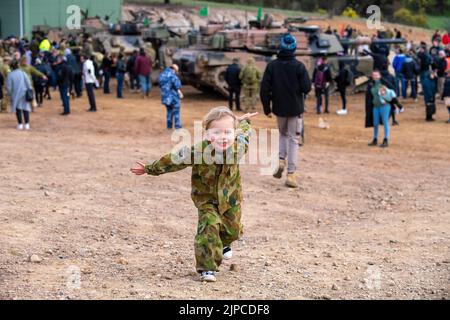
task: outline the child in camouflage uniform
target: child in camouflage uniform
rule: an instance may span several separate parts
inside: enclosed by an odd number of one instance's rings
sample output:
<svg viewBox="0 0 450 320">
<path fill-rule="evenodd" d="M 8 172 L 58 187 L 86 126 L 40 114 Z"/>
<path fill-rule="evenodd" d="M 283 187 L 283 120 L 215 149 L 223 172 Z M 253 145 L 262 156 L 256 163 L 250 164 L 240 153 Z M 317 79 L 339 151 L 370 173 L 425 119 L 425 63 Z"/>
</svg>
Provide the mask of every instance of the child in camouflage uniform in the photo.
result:
<svg viewBox="0 0 450 320">
<path fill-rule="evenodd" d="M 251 130 L 249 119 L 258 113 L 249 113 L 237 118 L 227 107 L 218 107 L 211 110 L 205 118 L 203 124 L 206 131 L 206 139 L 199 144 L 191 147 L 186 147 L 164 156 L 151 164 L 145 164 L 138 162 L 138 166 L 130 170 L 137 175 L 147 174 L 156 176 L 165 173 L 178 171 L 192 165 L 192 188 L 191 197 L 198 210 L 198 228 L 195 240 L 195 247 L 196 269 L 201 275 L 201 281 L 216 282 L 215 274 L 223 259 L 231 259 L 232 252 L 230 246 L 242 234 L 241 213 L 242 190 L 239 168 L 239 161 L 248 149 L 249 138 Z"/>
</svg>

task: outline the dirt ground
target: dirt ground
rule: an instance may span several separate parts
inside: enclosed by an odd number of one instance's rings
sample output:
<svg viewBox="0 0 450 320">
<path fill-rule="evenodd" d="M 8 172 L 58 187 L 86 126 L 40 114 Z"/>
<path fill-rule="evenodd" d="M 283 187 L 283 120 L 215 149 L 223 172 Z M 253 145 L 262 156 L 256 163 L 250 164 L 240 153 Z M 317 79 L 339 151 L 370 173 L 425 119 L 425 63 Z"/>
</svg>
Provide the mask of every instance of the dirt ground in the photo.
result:
<svg viewBox="0 0 450 320">
<path fill-rule="evenodd" d="M 328 130 L 318 128 L 318 116 L 313 113 L 314 99 L 307 100 L 306 129 L 306 145 L 300 149 L 299 179 L 301 187 L 296 190 L 284 188 L 284 181 L 260 175 L 258 165 L 241 165 L 245 201 L 243 205 L 244 237 L 233 245 L 234 257 L 223 263 L 216 283 L 201 283 L 194 269 L 193 239 L 196 229 L 196 210 L 190 199 L 190 169 L 158 177 L 134 177 L 128 171 L 136 160 L 152 161 L 171 149 L 170 133 L 165 128 L 165 114 L 156 88 L 148 101 L 127 91 L 123 100 L 97 92 L 99 113 L 87 113 L 87 97 L 72 101 L 72 115 L 63 118 L 57 93 L 32 115 L 32 131 L 24 132 L 15 131 L 15 117 L 11 114 L 0 114 L 0 225 L 0 299 L 372 299 L 450 299 L 450 126 L 446 122 L 448 116 L 443 104 L 439 104 L 435 123 L 425 123 L 423 102 L 405 102 L 405 112 L 399 116 L 400 126 L 392 128 L 391 146 L 385 150 L 367 147 L 372 130 L 363 128 L 363 95 L 349 98 L 349 115 L 341 118 L 334 113 L 340 104 L 337 95 L 331 98 L 331 114 L 324 117 L 331 124 Z M 182 104 L 182 122 L 190 131 L 194 120 L 200 120 L 210 107 L 226 104 L 220 97 L 206 96 L 191 88 L 185 88 L 186 97 Z M 275 120 L 261 115 L 253 121 L 255 128 L 275 128 Z M 229 271 L 232 262 L 238 270 Z"/>
</svg>

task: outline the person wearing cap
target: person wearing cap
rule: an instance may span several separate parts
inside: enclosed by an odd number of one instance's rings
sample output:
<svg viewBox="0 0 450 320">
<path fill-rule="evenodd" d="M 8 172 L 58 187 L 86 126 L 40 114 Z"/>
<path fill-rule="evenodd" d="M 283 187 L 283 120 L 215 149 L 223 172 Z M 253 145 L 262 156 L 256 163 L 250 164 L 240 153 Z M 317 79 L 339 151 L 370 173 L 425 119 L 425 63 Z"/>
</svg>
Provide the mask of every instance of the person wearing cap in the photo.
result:
<svg viewBox="0 0 450 320">
<path fill-rule="evenodd" d="M 176 129 L 182 128 L 180 116 L 180 101 L 183 97 L 181 90 L 182 85 L 180 80 L 177 75 L 179 69 L 177 65 L 175 63 L 170 67 L 166 67 L 160 75 L 158 81 L 161 93 L 161 100 L 162 104 L 166 107 L 167 115 L 167 129 L 172 129 L 174 123 Z"/>
<path fill-rule="evenodd" d="M 273 112 L 277 118 L 278 129 L 280 133 L 279 142 L 279 165 L 274 173 L 274 177 L 280 179 L 287 164 L 287 175 L 286 186 L 294 188 L 298 187 L 296 176 L 298 151 L 298 142 L 296 134 L 298 130 L 299 117 L 304 113 L 304 97 L 311 89 L 311 81 L 305 66 L 295 58 L 295 53 L 297 46 L 296 38 L 289 34 L 285 34 L 281 39 L 279 52 L 276 59 L 272 61 L 267 65 L 262 81 L 260 91 L 260 95 L 265 114 L 270 117 Z"/>
<path fill-rule="evenodd" d="M 229 96 L 228 97 L 229 106 L 230 110 L 233 110 L 233 99 L 235 102 L 237 111 L 241 111 L 240 103 L 241 81 L 239 77 L 241 70 L 239 66 L 239 58 L 234 58 L 232 64 L 227 67 L 225 74 L 225 80 L 227 84 Z"/>
<path fill-rule="evenodd" d="M 245 112 L 254 111 L 256 108 L 257 94 L 261 79 L 261 73 L 255 65 L 255 61 L 253 57 L 250 57 L 247 61 L 247 63 L 244 68 L 240 71 L 239 77 L 242 83 L 242 88 L 244 96 L 244 108 Z"/>
</svg>

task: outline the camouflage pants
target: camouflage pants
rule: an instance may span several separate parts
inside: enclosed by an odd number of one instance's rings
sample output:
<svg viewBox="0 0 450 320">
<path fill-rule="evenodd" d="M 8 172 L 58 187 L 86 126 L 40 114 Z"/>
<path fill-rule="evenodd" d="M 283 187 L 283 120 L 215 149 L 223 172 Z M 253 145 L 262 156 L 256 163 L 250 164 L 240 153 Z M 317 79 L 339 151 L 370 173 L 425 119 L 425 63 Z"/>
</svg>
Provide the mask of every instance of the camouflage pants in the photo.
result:
<svg viewBox="0 0 450 320">
<path fill-rule="evenodd" d="M 6 94 L 2 100 L 0 100 L 0 112 L 7 112 L 8 106 L 10 102 L 10 100 L 9 96 L 6 96 Z"/>
<path fill-rule="evenodd" d="M 243 95 L 244 93 L 243 103 L 244 111 L 247 112 L 254 110 L 256 110 L 256 106 L 258 94 L 258 88 L 253 88 L 243 87 Z"/>
<path fill-rule="evenodd" d="M 217 271 L 223 259 L 223 247 L 231 245 L 233 241 L 237 240 L 242 233 L 242 226 L 240 222 L 241 214 L 241 210 L 240 206 L 234 206 L 221 215 L 218 210 L 217 206 L 213 205 L 204 205 L 198 212 L 199 218 L 197 234 L 195 238 L 195 248 L 196 268 L 198 272 L 207 271 Z"/>
</svg>

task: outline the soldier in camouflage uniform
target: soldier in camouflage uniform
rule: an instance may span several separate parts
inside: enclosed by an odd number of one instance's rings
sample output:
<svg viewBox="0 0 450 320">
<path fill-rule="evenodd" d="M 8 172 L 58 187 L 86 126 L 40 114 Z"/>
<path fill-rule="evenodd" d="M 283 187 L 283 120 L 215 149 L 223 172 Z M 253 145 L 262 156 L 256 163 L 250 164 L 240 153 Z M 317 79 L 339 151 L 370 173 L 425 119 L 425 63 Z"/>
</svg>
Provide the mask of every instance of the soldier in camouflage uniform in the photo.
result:
<svg viewBox="0 0 450 320">
<path fill-rule="evenodd" d="M 251 110 L 255 110 L 256 108 L 257 99 L 259 91 L 259 87 L 261 79 L 261 73 L 255 65 L 255 61 L 251 56 L 247 62 L 246 66 L 241 70 L 239 77 L 242 83 L 242 89 L 244 96 L 243 101 L 244 111 L 247 112 Z"/>
<path fill-rule="evenodd" d="M 242 189 L 239 168 L 239 161 L 248 149 L 249 138 L 251 129 L 248 119 L 256 114 L 247 114 L 237 119 L 227 107 L 219 107 L 210 111 L 205 120 L 205 130 L 214 132 L 207 139 L 192 147 L 186 147 L 164 156 L 159 160 L 149 164 L 138 163 L 139 167 L 131 169 L 133 173 L 140 175 L 145 173 L 156 176 L 165 173 L 178 171 L 190 166 L 192 167 L 192 188 L 191 197 L 198 210 L 198 228 L 195 243 L 196 270 L 200 273 L 202 281 L 215 281 L 215 273 L 218 269 L 223 259 L 231 258 L 231 243 L 238 239 L 242 233 L 241 216 Z M 232 130 L 231 139 L 225 144 L 213 138 L 216 125 L 220 120 L 221 124 L 228 120 L 230 125 L 227 130 Z M 236 122 L 240 122 L 235 135 L 234 128 Z M 215 159 L 207 159 L 208 152 Z M 223 158 L 225 152 L 227 158 Z M 223 161 L 218 160 L 221 156 Z"/>
<path fill-rule="evenodd" d="M 0 57 L 0 73 L 2 76 L 5 85 L 7 77 L 10 72 L 11 71 L 9 66 L 10 58 L 11 57 Z M 0 94 L 1 98 L 0 99 L 0 112 L 7 112 L 7 109 L 10 102 L 10 96 L 6 94 L 6 90 L 2 89 L 0 90 L 4 91 Z"/>
</svg>

